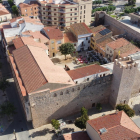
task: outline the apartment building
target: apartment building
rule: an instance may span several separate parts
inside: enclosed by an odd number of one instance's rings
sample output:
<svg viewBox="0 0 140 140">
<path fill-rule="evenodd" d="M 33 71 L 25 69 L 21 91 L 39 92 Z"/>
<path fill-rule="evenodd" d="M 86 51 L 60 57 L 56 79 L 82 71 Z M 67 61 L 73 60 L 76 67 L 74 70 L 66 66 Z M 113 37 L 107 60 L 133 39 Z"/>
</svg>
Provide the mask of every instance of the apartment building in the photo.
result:
<svg viewBox="0 0 140 140">
<path fill-rule="evenodd" d="M 19 6 L 19 10 L 21 15 L 24 16 L 28 16 L 32 18 L 38 19 L 39 18 L 40 19 L 41 18 L 41 14 L 39 10 L 40 10 L 40 4 L 38 2 L 32 1 L 28 4 L 24 3 L 20 3 Z"/>
<path fill-rule="evenodd" d="M 47 1 L 38 1 L 39 4 L 37 14 L 39 15 L 37 15 L 30 9 L 34 9 L 34 7 L 32 7 L 37 5 L 31 4 L 24 4 L 22 3 L 19 5 L 21 13 L 22 14 L 26 16 L 35 17 L 35 18 L 39 17 L 44 25 L 49 26 L 47 25 L 54 26 L 52 25 L 58 26 L 62 29 L 64 29 L 64 27 L 70 27 L 71 24 L 77 23 L 84 22 L 88 25 L 90 24 L 91 20 L 92 0 L 81 0 L 67 1 L 53 0 L 49 0 Z"/>
<path fill-rule="evenodd" d="M 84 1 L 62 1 L 56 0 L 58 1 L 40 1 L 41 7 L 42 18 L 42 22 L 46 25 L 56 25 L 63 29 L 65 26 L 68 27 L 72 24 L 75 23 L 85 22 L 85 23 L 89 25 L 91 20 L 92 0 L 91 2 L 90 0 Z"/>
</svg>

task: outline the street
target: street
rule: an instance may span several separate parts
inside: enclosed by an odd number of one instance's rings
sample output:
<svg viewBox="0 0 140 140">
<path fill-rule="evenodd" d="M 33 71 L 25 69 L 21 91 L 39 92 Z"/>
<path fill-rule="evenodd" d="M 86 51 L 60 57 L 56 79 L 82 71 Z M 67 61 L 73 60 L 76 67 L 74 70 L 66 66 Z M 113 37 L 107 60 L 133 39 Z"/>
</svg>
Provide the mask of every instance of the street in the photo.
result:
<svg viewBox="0 0 140 140">
<path fill-rule="evenodd" d="M 11 69 L 9 64 L 6 59 L 4 52 L 2 48 L 2 46 L 0 43 L 0 55 L 1 57 L 0 62 L 2 62 L 2 68 L 0 72 L 1 75 L 7 78 L 10 82 L 10 87 L 7 88 L 6 93 L 10 102 L 13 103 L 16 108 L 16 112 L 17 112 L 14 116 L 13 122 L 10 125 L 3 134 L 3 135 L 0 136 L 0 140 L 13 140 L 15 138 L 13 133 L 14 129 L 15 129 L 17 140 L 29 140 L 32 138 L 29 138 L 28 125 L 31 129 L 30 125 L 31 127 L 30 123 L 27 124 L 26 118 L 25 118 L 23 110 L 18 96 L 16 87 L 14 81 L 12 77 Z"/>
</svg>

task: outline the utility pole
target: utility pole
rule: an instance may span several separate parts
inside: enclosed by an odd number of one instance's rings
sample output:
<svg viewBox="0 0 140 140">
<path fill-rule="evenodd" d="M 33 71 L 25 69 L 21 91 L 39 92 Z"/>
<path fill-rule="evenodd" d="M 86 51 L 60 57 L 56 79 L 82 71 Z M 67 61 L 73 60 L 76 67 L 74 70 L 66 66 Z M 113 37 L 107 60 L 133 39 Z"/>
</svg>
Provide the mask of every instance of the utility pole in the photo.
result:
<svg viewBox="0 0 140 140">
<path fill-rule="evenodd" d="M 16 135 L 15 128 L 13 133 L 15 136 L 15 140 L 17 140 Z"/>
</svg>

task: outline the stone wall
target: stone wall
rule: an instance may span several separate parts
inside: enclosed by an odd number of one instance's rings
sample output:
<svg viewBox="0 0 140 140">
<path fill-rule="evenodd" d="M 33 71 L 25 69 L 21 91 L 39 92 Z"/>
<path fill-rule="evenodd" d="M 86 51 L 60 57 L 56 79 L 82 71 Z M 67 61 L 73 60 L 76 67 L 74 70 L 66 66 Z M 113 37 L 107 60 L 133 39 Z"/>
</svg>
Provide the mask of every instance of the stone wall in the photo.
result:
<svg viewBox="0 0 140 140">
<path fill-rule="evenodd" d="M 88 109 L 95 105 L 95 104 L 99 102 L 102 103 L 108 103 L 110 93 L 111 81 L 112 75 L 108 75 L 108 76 L 103 77 L 89 82 L 78 84 L 74 86 L 70 86 L 66 88 L 62 89 L 58 89 L 54 91 L 50 91 L 49 89 L 36 93 L 31 93 L 29 96 L 30 103 L 31 107 L 32 117 L 33 123 L 33 127 L 35 128 L 50 122 L 51 119 L 59 119 L 64 117 L 75 113 L 79 111 L 83 106 Z"/>
<path fill-rule="evenodd" d="M 113 18 L 106 14 L 105 15 L 105 20 L 104 24 L 107 25 L 109 25 L 109 29 L 113 32 L 113 36 L 114 35 L 126 34 L 126 37 L 130 39 L 135 39 L 133 40 L 137 39 L 135 40 L 140 40 L 140 33 L 126 25 L 119 21 Z"/>
</svg>

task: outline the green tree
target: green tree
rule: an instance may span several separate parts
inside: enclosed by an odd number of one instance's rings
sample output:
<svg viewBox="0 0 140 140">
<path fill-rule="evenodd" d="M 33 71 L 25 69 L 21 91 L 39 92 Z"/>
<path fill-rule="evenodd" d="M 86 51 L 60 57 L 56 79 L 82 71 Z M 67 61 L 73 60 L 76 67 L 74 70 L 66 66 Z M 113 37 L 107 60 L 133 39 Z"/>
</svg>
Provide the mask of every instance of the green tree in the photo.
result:
<svg viewBox="0 0 140 140">
<path fill-rule="evenodd" d="M 13 0 L 8 0 L 9 5 L 12 7 L 14 5 Z"/>
<path fill-rule="evenodd" d="M 13 5 L 12 8 L 13 15 L 14 14 L 18 16 L 19 12 L 18 13 L 18 9 L 16 5 Z"/>
<path fill-rule="evenodd" d="M 96 108 L 97 110 L 101 111 L 102 110 L 102 106 L 101 103 L 97 103 Z"/>
<path fill-rule="evenodd" d="M 0 105 L 0 109 L 1 111 L 0 112 L 1 116 L 7 115 L 9 117 L 12 115 L 16 114 L 16 109 L 13 104 L 8 101 L 6 102 L 4 102 L 4 103 Z"/>
<path fill-rule="evenodd" d="M 51 122 L 52 126 L 57 130 L 60 128 L 60 124 L 58 120 L 52 119 Z"/>
<path fill-rule="evenodd" d="M 87 120 L 89 120 L 88 114 L 86 113 L 88 113 L 87 108 L 86 110 L 83 106 L 81 109 L 81 117 L 77 118 L 75 121 L 75 126 L 79 128 L 84 130 L 86 128 L 86 124 Z"/>
<path fill-rule="evenodd" d="M 120 111 L 123 110 L 129 117 L 133 117 L 135 115 L 135 111 L 132 109 L 131 109 L 129 105 L 125 104 L 118 104 L 116 107 L 116 109 Z"/>
<path fill-rule="evenodd" d="M 71 54 L 75 51 L 74 45 L 70 43 L 64 43 L 66 44 L 62 44 L 59 48 L 60 52 L 64 55 L 65 55 L 65 61 L 66 59 L 66 55 Z"/>
<path fill-rule="evenodd" d="M 3 92 L 4 93 L 7 87 L 8 88 L 10 86 L 9 81 L 5 80 L 7 79 L 2 79 L 0 82 L 0 88 Z"/>
</svg>

